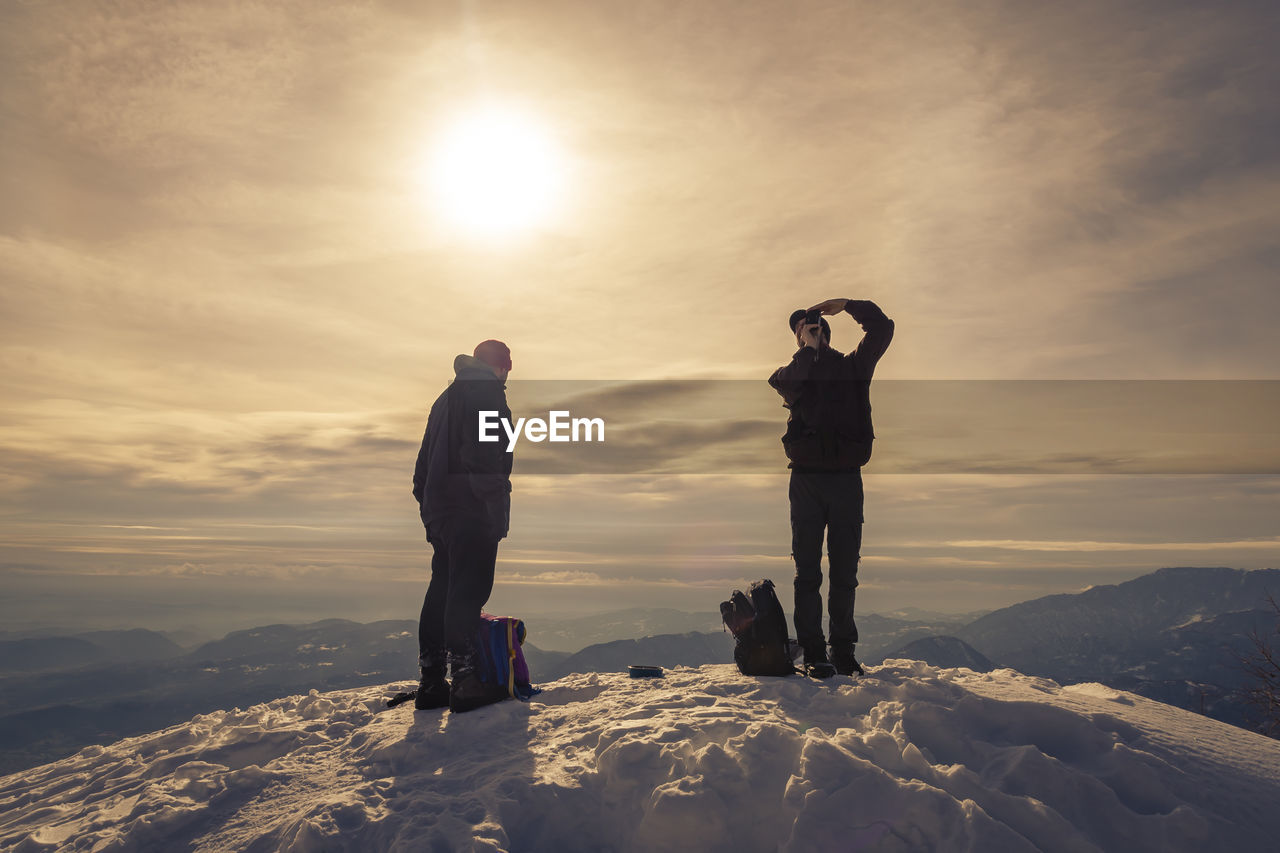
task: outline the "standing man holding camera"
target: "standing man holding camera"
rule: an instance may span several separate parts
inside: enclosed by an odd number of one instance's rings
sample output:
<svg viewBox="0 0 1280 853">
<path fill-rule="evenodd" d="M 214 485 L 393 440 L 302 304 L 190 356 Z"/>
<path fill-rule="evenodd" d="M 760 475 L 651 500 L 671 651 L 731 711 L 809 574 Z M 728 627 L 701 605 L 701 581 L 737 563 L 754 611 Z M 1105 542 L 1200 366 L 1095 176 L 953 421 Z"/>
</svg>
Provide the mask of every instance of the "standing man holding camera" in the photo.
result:
<svg viewBox="0 0 1280 853">
<path fill-rule="evenodd" d="M 893 339 L 894 324 L 873 301 L 832 298 L 809 309 L 792 312 L 789 323 L 799 348 L 789 363 L 775 371 L 769 381 L 791 413 L 782 440 L 791 471 L 789 491 L 793 556 L 796 567 L 794 586 L 794 621 L 807 675 L 819 678 L 863 673 L 854 653 L 858 634 L 853 614 L 863 519 L 863 489 L 861 469 L 871 457 L 873 437 L 869 388 L 876 364 Z M 830 346 L 831 328 L 824 316 L 842 313 L 849 313 L 865 332 L 863 338 L 848 356 Z M 828 607 L 831 656 L 822 630 L 821 557 L 824 530 L 827 538 L 829 576 Z"/>
</svg>

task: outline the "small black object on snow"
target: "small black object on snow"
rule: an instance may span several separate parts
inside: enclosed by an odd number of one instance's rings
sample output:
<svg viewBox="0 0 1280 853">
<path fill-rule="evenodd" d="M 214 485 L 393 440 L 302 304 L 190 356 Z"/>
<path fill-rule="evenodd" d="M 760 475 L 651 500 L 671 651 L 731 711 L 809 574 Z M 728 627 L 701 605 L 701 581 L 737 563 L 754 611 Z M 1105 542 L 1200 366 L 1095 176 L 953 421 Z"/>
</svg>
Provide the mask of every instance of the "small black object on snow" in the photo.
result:
<svg viewBox="0 0 1280 853">
<path fill-rule="evenodd" d="M 664 673 L 662 667 L 649 665 L 634 665 L 629 665 L 630 678 L 658 678 L 663 677 Z"/>
</svg>

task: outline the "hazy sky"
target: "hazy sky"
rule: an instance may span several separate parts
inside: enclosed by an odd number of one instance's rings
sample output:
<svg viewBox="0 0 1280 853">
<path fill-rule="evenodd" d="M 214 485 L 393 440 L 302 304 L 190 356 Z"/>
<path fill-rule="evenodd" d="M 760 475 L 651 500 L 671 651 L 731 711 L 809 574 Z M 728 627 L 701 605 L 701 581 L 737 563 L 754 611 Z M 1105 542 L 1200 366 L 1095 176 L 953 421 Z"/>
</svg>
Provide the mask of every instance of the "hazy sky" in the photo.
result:
<svg viewBox="0 0 1280 853">
<path fill-rule="evenodd" d="M 761 379 L 792 355 L 787 313 L 830 296 L 873 299 L 897 322 L 897 337 L 876 374 L 883 380 L 1280 379 L 1280 244 L 1280 7 L 1271 2 L 899 3 L 824 2 L 186 3 L 163 2 L 0 4 L 0 524 L 0 580 L 7 623 L 76 623 L 88 599 L 113 602 L 99 622 L 181 622 L 200 601 L 252 623 L 269 599 L 289 614 L 415 616 L 429 557 L 408 484 L 427 408 L 452 375 L 452 356 L 491 336 L 512 345 L 516 380 Z M 876 471 L 913 427 L 877 403 L 879 448 L 868 472 L 862 606 L 976 609 L 1133 576 L 1165 565 L 1278 566 L 1280 482 L 1273 456 L 1249 469 L 1274 430 L 1275 389 L 1259 384 L 1267 401 L 1217 413 L 1251 433 L 1230 463 L 1196 476 L 1016 473 Z M 495 607 L 508 610 L 659 604 L 712 611 L 730 588 L 760 576 L 790 579 L 785 473 L 776 442 L 785 415 L 762 385 L 764 421 L 752 428 L 780 473 L 523 475 L 517 452 L 512 534 L 501 549 Z M 506 239 L 480 240 L 446 223 L 421 176 L 449 123 L 477 104 L 499 102 L 536 117 L 562 153 L 564 189 L 556 215 Z M 659 396 L 638 431 L 681 415 Z M 833 344 L 848 349 L 857 326 L 837 317 Z M 177 608 L 155 615 L 138 589 Z"/>
</svg>

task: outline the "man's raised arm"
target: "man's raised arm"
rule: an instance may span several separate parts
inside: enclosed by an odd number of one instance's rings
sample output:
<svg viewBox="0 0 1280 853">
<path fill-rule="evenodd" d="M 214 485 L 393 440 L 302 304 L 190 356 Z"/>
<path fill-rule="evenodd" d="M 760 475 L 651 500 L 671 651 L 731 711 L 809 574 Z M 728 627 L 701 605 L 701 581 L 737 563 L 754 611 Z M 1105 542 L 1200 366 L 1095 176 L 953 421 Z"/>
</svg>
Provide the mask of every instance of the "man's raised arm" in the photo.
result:
<svg viewBox="0 0 1280 853">
<path fill-rule="evenodd" d="M 867 300 L 850 300 L 845 300 L 844 310 L 864 329 L 864 336 L 852 353 L 848 357 L 853 359 L 860 369 L 869 379 L 877 362 L 883 355 L 892 341 L 895 325 L 874 302 Z"/>
<path fill-rule="evenodd" d="M 808 311 L 818 311 L 826 315 L 833 315 L 843 311 L 850 314 L 862 327 L 865 334 L 855 349 L 845 357 L 854 361 L 864 379 L 870 379 L 876 363 L 887 349 L 893 337 L 894 324 L 875 303 L 868 300 L 840 299 L 830 299 L 814 306 Z"/>
</svg>

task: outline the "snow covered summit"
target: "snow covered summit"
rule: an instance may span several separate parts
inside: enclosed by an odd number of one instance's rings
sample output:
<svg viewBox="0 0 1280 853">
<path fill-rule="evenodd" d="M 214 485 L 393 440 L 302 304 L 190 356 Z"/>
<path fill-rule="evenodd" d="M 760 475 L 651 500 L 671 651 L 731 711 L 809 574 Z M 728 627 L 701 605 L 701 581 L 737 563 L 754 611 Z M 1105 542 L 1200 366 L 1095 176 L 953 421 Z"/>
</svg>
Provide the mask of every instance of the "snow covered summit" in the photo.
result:
<svg viewBox="0 0 1280 853">
<path fill-rule="evenodd" d="M 749 678 L 728 664 L 676 669 L 660 680 L 633 680 L 623 675 L 573 675 L 549 684 L 531 704 L 509 702 L 461 715 L 381 706 L 386 696 L 408 684 L 290 697 L 250 708 L 207 714 L 159 732 L 81 751 L 64 760 L 0 779 L 0 849 L 93 851 L 661 850 L 1179 851 L 1273 849 L 1280 831 L 1280 742 L 1099 684 L 1067 687 L 1007 670 L 983 674 L 898 660 L 873 669 L 865 679 Z"/>
</svg>

